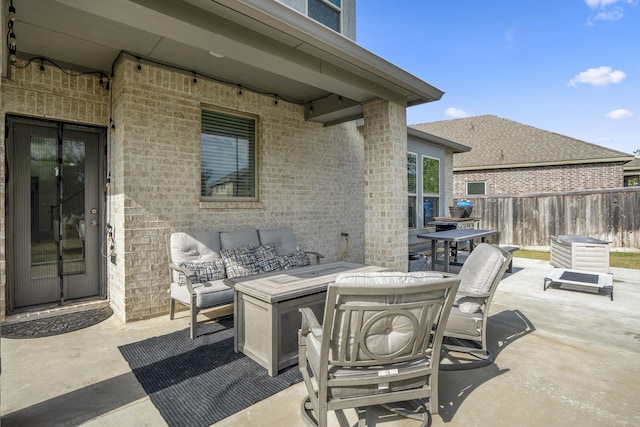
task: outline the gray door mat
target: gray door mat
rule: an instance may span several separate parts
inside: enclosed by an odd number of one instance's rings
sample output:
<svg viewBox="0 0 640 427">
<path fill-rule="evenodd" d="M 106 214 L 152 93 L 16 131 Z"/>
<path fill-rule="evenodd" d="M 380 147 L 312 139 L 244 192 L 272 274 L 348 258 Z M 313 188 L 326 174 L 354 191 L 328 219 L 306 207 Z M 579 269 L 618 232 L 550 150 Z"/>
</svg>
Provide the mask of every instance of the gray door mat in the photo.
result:
<svg viewBox="0 0 640 427">
<path fill-rule="evenodd" d="M 6 324 L 2 325 L 1 334 L 3 338 L 17 339 L 36 338 L 58 335 L 86 328 L 99 323 L 110 317 L 113 313 L 110 307 L 101 308 L 81 311 L 21 322 Z"/>
</svg>

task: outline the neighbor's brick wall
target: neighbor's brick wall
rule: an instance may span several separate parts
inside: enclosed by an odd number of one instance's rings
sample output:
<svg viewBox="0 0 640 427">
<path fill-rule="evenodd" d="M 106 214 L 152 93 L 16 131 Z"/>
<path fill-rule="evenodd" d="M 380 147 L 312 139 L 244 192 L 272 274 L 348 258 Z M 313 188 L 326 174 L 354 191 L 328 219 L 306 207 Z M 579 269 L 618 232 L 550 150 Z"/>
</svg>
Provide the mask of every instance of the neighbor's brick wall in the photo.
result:
<svg viewBox="0 0 640 427">
<path fill-rule="evenodd" d="M 237 89 L 201 78 L 195 84 L 191 76 L 146 64 L 137 72 L 137 61 L 123 60 L 116 68 L 114 87 L 114 109 L 115 129 L 112 142 L 111 217 L 114 224 L 117 265 L 110 265 L 110 284 L 112 304 L 117 315 L 126 321 L 145 318 L 167 313 L 169 304 L 166 234 L 180 230 L 233 230 L 248 226 L 267 227 L 292 226 L 301 247 L 319 251 L 326 256 L 324 263 L 337 260 L 345 245 L 340 232 L 350 233 L 350 244 L 346 260 L 364 262 L 364 167 L 363 138 L 353 122 L 329 127 L 305 121 L 303 107 L 280 100 L 276 106 L 273 98 L 245 90 L 240 96 Z M 202 106 L 218 107 L 255 115 L 259 118 L 259 203 L 200 203 L 199 193 L 200 171 L 200 119 Z"/>
<path fill-rule="evenodd" d="M 486 195 L 527 194 L 594 189 L 619 188 L 623 186 L 623 162 L 612 163 L 554 166 L 489 170 L 485 171 L 454 171 L 454 197 L 462 197 L 466 195 L 466 182 L 486 181 Z"/>
<path fill-rule="evenodd" d="M 16 67 L 11 65 L 9 78 L 3 78 L 0 84 L 0 146 L 0 196 L 6 200 L 5 130 L 4 130 L 6 114 L 26 115 L 107 127 L 109 116 L 109 93 L 99 83 L 99 77 L 95 75 L 71 75 L 45 63 L 45 69 L 40 71 L 40 62 L 34 62 L 27 65 L 27 61 L 19 60 Z M 0 208 L 0 235 L 3 243 L 0 248 L 0 319 L 4 319 L 6 311 L 6 232 L 6 216 L 4 202 Z"/>
<path fill-rule="evenodd" d="M 446 149 L 444 159 L 445 176 L 444 187 L 445 204 L 443 208 L 446 216 L 448 216 L 448 206 L 453 205 L 454 190 L 453 167 L 453 157 L 454 155 L 452 151 Z"/>
</svg>

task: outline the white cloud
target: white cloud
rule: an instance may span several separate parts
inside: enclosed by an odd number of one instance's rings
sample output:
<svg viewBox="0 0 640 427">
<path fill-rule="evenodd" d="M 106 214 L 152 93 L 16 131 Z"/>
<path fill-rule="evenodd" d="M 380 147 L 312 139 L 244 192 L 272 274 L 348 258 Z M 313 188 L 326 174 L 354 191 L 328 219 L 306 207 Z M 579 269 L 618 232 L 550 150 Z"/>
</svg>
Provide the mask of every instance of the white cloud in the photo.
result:
<svg viewBox="0 0 640 427">
<path fill-rule="evenodd" d="M 614 10 L 606 12 L 601 12 L 595 15 L 594 20 L 610 21 L 613 22 L 621 19 L 624 17 L 624 13 L 622 9 L 623 8 L 616 7 Z"/>
<path fill-rule="evenodd" d="M 458 118 L 463 118 L 468 116 L 468 114 L 464 111 L 460 109 L 454 107 L 450 107 L 445 110 L 444 114 L 449 117 Z"/>
<path fill-rule="evenodd" d="M 595 9 L 600 8 L 604 8 L 610 5 L 615 4 L 619 2 L 623 2 L 625 3 L 632 4 L 634 0 L 585 0 L 585 2 L 590 8 Z"/>
<path fill-rule="evenodd" d="M 626 109 L 617 109 L 612 111 L 611 111 L 606 114 L 607 117 L 614 120 L 630 118 L 634 115 L 628 110 Z"/>
<path fill-rule="evenodd" d="M 595 86 L 606 86 L 610 84 L 615 84 L 619 83 L 626 78 L 626 74 L 622 71 L 618 70 L 614 70 L 608 66 L 602 66 L 595 68 L 590 68 L 585 71 L 581 72 L 568 82 L 569 86 L 575 86 L 580 83 L 589 84 Z"/>
<path fill-rule="evenodd" d="M 622 6 L 615 4 L 621 3 L 619 4 L 625 3 L 634 6 L 638 0 L 585 0 L 585 3 L 592 9 L 599 10 L 601 11 L 588 19 L 586 24 L 589 26 L 593 26 L 595 21 L 607 21 L 612 22 L 617 21 L 623 18 L 625 12 Z M 608 8 L 613 5 L 617 5 L 614 8 Z"/>
</svg>

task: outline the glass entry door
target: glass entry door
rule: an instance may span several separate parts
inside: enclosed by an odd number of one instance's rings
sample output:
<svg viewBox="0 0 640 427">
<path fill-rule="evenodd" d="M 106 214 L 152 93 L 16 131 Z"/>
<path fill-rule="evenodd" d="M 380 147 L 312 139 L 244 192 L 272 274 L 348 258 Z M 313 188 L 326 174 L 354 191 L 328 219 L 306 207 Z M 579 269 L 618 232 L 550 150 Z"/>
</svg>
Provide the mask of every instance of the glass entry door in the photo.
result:
<svg viewBox="0 0 640 427">
<path fill-rule="evenodd" d="M 8 149 L 9 181 L 9 271 L 10 309 L 14 309 L 75 299 L 100 296 L 102 288 L 102 259 L 100 255 L 103 203 L 101 199 L 102 154 L 105 138 L 105 129 L 58 122 L 8 116 L 7 123 L 9 132 Z"/>
</svg>

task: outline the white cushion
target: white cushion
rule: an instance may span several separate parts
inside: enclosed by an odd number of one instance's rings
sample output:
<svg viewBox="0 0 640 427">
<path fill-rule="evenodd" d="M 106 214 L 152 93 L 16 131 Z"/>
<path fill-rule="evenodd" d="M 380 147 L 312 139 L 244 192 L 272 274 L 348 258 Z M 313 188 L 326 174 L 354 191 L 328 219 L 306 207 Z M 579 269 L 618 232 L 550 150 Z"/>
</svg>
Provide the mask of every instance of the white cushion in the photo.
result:
<svg viewBox="0 0 640 427">
<path fill-rule="evenodd" d="M 220 247 L 219 232 L 215 231 L 199 231 L 187 233 L 183 232 L 178 232 L 171 234 L 169 241 L 170 262 L 177 264 L 184 262 L 205 261 L 214 261 L 220 258 Z M 172 276 L 172 282 L 179 282 L 179 272 L 173 271 Z"/>
<path fill-rule="evenodd" d="M 200 308 L 232 303 L 233 301 L 233 290 L 224 284 L 222 279 L 210 282 L 194 284 L 193 287 L 196 294 L 196 307 Z M 191 298 L 187 287 L 174 282 L 170 286 L 171 293 L 171 297 L 185 304 L 190 304 Z"/>
<path fill-rule="evenodd" d="M 372 284 L 401 284 L 422 282 L 426 280 L 435 280 L 443 278 L 442 274 L 435 272 L 419 271 L 421 272 L 411 272 L 407 273 L 397 272 L 362 272 L 342 273 L 337 276 L 334 283 L 353 283 L 365 285 Z"/>
<path fill-rule="evenodd" d="M 471 313 L 479 312 L 485 300 L 485 297 L 471 297 L 462 295 L 465 293 L 488 293 L 500 270 L 506 261 L 501 251 L 497 248 L 487 243 L 480 243 L 471 253 L 464 263 L 458 275 L 461 281 L 458 292 L 459 296 L 454 303 L 462 312 Z"/>
</svg>

